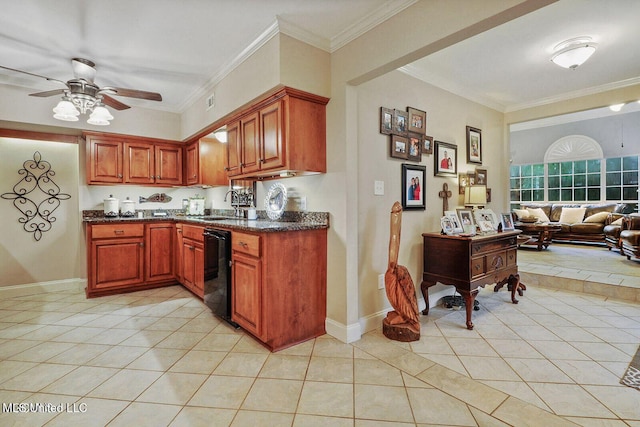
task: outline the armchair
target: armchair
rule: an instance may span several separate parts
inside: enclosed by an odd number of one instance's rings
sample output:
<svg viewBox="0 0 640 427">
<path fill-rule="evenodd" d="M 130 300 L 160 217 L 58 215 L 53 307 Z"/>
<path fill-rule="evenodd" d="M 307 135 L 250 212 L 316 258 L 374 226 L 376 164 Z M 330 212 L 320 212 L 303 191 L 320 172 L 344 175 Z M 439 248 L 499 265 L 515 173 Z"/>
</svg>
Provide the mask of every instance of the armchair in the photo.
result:
<svg viewBox="0 0 640 427">
<path fill-rule="evenodd" d="M 620 233 L 621 250 L 623 254 L 627 256 L 627 260 L 632 257 L 640 259 L 640 214 L 630 214 L 623 220 L 624 224 L 623 229 Z"/>
</svg>

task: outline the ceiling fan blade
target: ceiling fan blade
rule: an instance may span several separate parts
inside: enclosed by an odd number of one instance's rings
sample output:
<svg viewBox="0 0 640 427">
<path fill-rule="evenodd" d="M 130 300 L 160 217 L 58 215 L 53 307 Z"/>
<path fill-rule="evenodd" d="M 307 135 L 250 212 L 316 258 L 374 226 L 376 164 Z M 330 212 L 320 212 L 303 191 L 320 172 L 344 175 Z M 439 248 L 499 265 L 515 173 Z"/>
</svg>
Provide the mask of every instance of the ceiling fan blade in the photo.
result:
<svg viewBox="0 0 640 427">
<path fill-rule="evenodd" d="M 129 108 L 131 107 L 105 94 L 102 94 L 102 103 L 111 107 L 117 110 L 124 110 Z"/>
<path fill-rule="evenodd" d="M 35 93 L 29 94 L 29 96 L 40 97 L 47 97 L 62 94 L 66 92 L 66 89 L 55 89 L 57 90 L 53 90 Z"/>
<path fill-rule="evenodd" d="M 105 91 L 115 95 L 134 98 L 157 101 L 162 101 L 162 96 L 158 93 L 138 90 L 121 88 L 109 87 L 105 87 L 100 90 Z"/>
<path fill-rule="evenodd" d="M 48 81 L 52 81 L 61 83 L 66 86 L 68 84 L 67 83 L 60 80 L 48 77 L 33 73 L 8 67 L 2 66 L 0 64 L 0 68 L 32 76 L 40 78 L 42 78 Z"/>
</svg>

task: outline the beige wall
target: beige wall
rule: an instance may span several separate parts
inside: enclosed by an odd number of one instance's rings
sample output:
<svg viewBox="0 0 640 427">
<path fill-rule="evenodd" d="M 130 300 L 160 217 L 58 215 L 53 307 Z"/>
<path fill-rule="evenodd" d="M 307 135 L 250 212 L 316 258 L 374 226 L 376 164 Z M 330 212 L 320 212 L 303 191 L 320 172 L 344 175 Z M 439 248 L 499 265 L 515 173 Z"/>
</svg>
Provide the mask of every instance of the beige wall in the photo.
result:
<svg viewBox="0 0 640 427">
<path fill-rule="evenodd" d="M 72 196 L 67 200 L 63 200 L 53 214 L 56 219 L 49 231 L 43 233 L 40 241 L 35 240 L 33 234 L 25 231 L 18 219 L 23 217 L 13 204 L 13 200 L 0 199 L 0 287 L 56 281 L 76 280 L 85 276 L 85 255 L 82 240 L 82 224 L 79 216 L 78 171 L 77 163 L 79 147 L 75 144 L 35 141 L 0 137 L 0 194 L 12 192 L 14 186 L 25 176 L 18 173 L 25 161 L 32 160 L 35 152 L 40 152 L 42 160 L 49 162 L 54 173 L 53 180 L 60 188 L 60 192 Z M 38 202 L 45 199 L 44 194 L 37 190 L 26 197 Z M 42 171 L 34 171 L 35 176 L 40 176 Z"/>
</svg>

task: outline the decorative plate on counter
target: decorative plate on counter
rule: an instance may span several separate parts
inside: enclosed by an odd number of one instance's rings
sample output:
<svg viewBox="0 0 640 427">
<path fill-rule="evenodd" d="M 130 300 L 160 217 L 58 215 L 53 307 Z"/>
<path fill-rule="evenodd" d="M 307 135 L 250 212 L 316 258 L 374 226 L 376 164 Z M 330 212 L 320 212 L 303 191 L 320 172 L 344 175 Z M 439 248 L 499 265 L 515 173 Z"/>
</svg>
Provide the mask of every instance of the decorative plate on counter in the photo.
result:
<svg viewBox="0 0 640 427">
<path fill-rule="evenodd" d="M 279 219 L 282 215 L 285 209 L 287 202 L 287 191 L 285 186 L 280 183 L 274 183 L 270 188 L 267 193 L 265 200 L 265 207 L 267 215 L 271 220 L 275 220 Z"/>
</svg>

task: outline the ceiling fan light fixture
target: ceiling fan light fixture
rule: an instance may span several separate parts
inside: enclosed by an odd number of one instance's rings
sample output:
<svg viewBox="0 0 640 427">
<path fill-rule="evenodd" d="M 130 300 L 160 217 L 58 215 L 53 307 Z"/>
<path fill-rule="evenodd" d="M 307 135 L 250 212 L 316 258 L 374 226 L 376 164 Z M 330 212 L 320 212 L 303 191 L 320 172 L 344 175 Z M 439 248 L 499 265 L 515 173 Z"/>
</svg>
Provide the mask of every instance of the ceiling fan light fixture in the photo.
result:
<svg viewBox="0 0 640 427">
<path fill-rule="evenodd" d="M 104 106 L 99 105 L 94 108 L 92 113 L 91 113 L 90 117 L 87 121 L 87 123 L 95 125 L 104 126 L 110 124 L 110 120 L 113 120 L 114 118 L 110 113 Z"/>
<path fill-rule="evenodd" d="M 574 70 L 585 62 L 596 51 L 597 44 L 592 41 L 591 37 L 584 36 L 567 40 L 555 46 L 553 55 L 551 59 L 552 62 L 561 67 Z"/>
<path fill-rule="evenodd" d="M 64 121 L 79 121 L 78 116 L 81 114 L 78 110 L 68 98 L 64 97 L 53 109 L 54 114 L 53 118 Z"/>
</svg>

